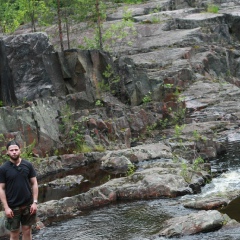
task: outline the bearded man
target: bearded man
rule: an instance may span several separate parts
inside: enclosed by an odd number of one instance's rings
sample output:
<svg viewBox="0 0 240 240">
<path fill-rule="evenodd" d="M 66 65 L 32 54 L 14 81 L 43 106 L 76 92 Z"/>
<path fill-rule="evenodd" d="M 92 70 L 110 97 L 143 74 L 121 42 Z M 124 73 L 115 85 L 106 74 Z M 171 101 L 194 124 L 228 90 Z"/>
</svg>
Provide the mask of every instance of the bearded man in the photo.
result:
<svg viewBox="0 0 240 240">
<path fill-rule="evenodd" d="M 20 157 L 21 152 L 19 143 L 14 140 L 9 142 L 8 142 L 6 146 L 7 150 L 7 154 L 9 157 L 9 161 L 5 162 L 0 168 L 0 199 L 2 203 L 5 213 L 5 226 L 10 232 L 10 240 L 19 240 L 20 232 L 20 227 L 21 225 L 22 236 L 22 240 L 32 240 L 32 226 L 36 221 L 37 206 L 38 192 L 38 184 L 36 176 L 36 172 L 34 168 L 30 162 Z"/>
</svg>

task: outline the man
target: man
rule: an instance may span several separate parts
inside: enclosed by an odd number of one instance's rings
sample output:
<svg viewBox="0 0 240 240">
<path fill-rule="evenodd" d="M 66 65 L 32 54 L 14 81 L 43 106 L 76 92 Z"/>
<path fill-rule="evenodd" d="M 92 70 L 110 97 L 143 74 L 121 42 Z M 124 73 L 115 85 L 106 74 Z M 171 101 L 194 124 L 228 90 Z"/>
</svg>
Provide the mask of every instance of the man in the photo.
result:
<svg viewBox="0 0 240 240">
<path fill-rule="evenodd" d="M 38 194 L 38 185 L 35 171 L 32 165 L 29 161 L 22 159 L 20 156 L 21 153 L 20 146 L 17 141 L 11 141 L 6 145 L 7 151 L 7 155 L 11 158 L 0 167 L 0 198 L 6 215 L 5 220 L 5 224 L 6 228 L 10 231 L 10 240 L 19 240 L 20 230 L 20 226 L 21 224 L 22 236 L 22 240 L 32 240 L 32 234 L 31 227 L 36 221 L 37 204 Z"/>
</svg>

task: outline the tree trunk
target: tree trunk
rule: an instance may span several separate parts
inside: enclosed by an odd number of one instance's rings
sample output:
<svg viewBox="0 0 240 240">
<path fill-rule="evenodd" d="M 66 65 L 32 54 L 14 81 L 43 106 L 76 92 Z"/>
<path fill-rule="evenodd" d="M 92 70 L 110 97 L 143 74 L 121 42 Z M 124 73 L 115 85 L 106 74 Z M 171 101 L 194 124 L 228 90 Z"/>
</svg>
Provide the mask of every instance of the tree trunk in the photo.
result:
<svg viewBox="0 0 240 240">
<path fill-rule="evenodd" d="M 96 0 L 96 7 L 97 19 L 97 23 L 99 38 L 99 46 L 100 50 L 103 50 L 102 36 L 101 21 L 101 15 L 99 5 L 99 0 Z"/>
<path fill-rule="evenodd" d="M 58 6 L 57 12 L 58 16 L 58 22 L 59 32 L 59 36 L 61 49 L 62 53 L 64 51 L 63 42 L 62 26 L 61 19 L 60 3 L 60 0 L 57 0 Z"/>
<path fill-rule="evenodd" d="M 29 13 L 31 21 L 32 32 L 36 32 L 35 19 L 34 20 L 35 10 L 35 0 L 29 0 L 28 5 L 29 3 L 28 10 L 29 8 Z"/>
<path fill-rule="evenodd" d="M 66 25 L 67 35 L 68 49 L 70 49 L 70 42 L 69 29 L 69 24 L 67 16 L 66 19 Z"/>
</svg>

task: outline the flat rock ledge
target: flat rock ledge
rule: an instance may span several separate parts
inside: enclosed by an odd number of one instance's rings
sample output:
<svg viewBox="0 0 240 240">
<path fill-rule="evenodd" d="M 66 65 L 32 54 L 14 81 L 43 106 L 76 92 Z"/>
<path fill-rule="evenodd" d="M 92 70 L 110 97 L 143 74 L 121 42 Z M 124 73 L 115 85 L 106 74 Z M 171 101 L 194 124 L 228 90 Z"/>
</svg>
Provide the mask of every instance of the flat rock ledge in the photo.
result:
<svg viewBox="0 0 240 240">
<path fill-rule="evenodd" d="M 201 210 L 209 210 L 218 209 L 222 207 L 227 206 L 227 205 L 230 201 L 229 199 L 225 199 L 221 197 L 213 197 L 209 199 L 204 199 L 193 201 L 188 202 L 182 205 L 187 208 L 191 208 Z"/>
<path fill-rule="evenodd" d="M 59 200 L 54 200 L 39 204 L 38 217 L 47 225 L 51 219 L 52 222 L 68 216 L 74 217 L 72 216 L 79 214 L 82 210 L 107 205 L 122 200 L 128 200 L 151 199 L 163 197 L 167 197 L 172 198 L 194 193 L 194 190 L 190 187 L 193 185 L 203 186 L 209 177 L 209 173 L 203 170 L 195 172 L 191 171 L 191 182 L 187 182 L 184 175 L 182 174 L 178 163 L 168 162 L 170 163 L 160 163 L 157 165 L 136 172 L 129 176 L 113 179 L 102 185 L 91 189 L 88 192 L 79 194 L 72 197 L 66 197 Z"/>
<path fill-rule="evenodd" d="M 230 224 L 236 226 L 234 227 L 240 226 L 240 224 L 236 222 L 236 221 L 229 218 L 226 214 L 222 214 L 216 210 L 205 211 L 203 210 L 196 213 L 192 213 L 188 215 L 174 218 L 168 220 L 164 222 L 164 226 L 162 231 L 159 234 L 159 236 L 172 237 L 178 237 L 186 235 L 191 235 L 203 232 L 208 232 L 220 229 L 221 228 L 225 225 Z"/>
<path fill-rule="evenodd" d="M 204 196 L 197 196 L 196 199 L 190 200 L 183 199 L 182 201 L 182 205 L 186 208 L 189 208 L 199 210 L 209 210 L 222 209 L 222 208 L 227 206 L 230 202 L 240 196 L 240 190 L 231 190 L 233 191 L 220 192 L 212 193 L 210 196 L 209 194 Z"/>
</svg>

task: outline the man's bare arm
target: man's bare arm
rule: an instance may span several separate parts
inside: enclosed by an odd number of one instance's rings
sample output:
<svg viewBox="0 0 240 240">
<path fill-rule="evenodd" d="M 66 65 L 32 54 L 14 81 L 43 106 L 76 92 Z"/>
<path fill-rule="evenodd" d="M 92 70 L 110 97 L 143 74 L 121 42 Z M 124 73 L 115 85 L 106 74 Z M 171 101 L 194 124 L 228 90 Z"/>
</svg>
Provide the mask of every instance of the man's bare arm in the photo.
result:
<svg viewBox="0 0 240 240">
<path fill-rule="evenodd" d="M 12 218 L 13 216 L 13 211 L 9 208 L 6 197 L 5 190 L 5 183 L 0 183 L 0 198 L 2 203 L 7 217 Z"/>
<path fill-rule="evenodd" d="M 32 188 L 33 196 L 33 200 L 37 200 L 38 198 L 38 184 L 37 179 L 38 178 L 34 177 L 30 179 L 31 184 Z"/>
<path fill-rule="evenodd" d="M 37 200 L 38 198 L 38 184 L 37 179 L 38 178 L 34 177 L 30 179 L 30 182 L 32 186 L 33 200 Z M 37 208 L 37 204 L 33 202 L 32 206 L 31 204 L 30 213 L 32 214 L 36 214 Z"/>
</svg>

